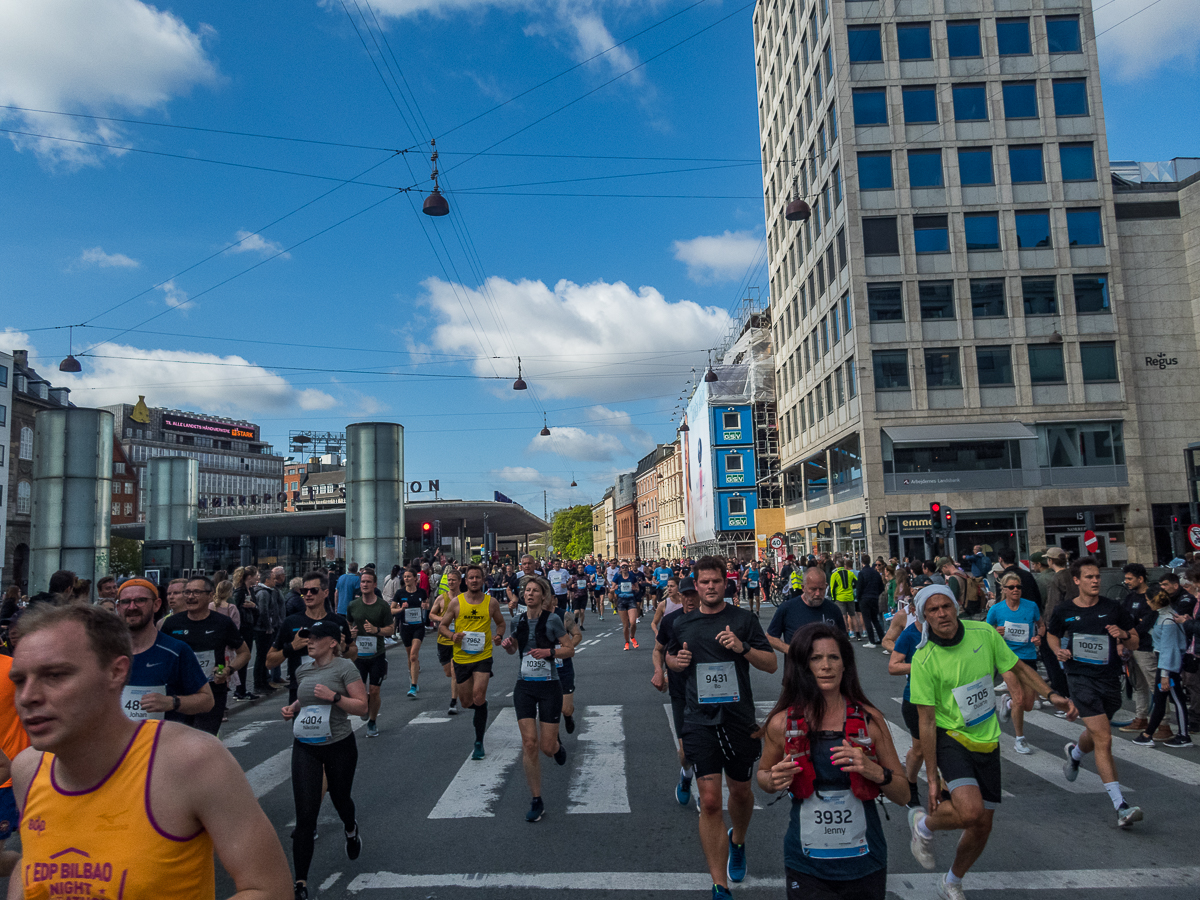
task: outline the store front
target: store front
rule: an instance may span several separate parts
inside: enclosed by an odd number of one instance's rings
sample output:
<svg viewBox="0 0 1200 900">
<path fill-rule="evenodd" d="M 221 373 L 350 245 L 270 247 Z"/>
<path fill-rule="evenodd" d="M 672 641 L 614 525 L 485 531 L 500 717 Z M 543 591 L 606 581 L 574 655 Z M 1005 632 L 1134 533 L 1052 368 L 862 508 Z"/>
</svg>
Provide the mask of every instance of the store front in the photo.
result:
<svg viewBox="0 0 1200 900">
<path fill-rule="evenodd" d="M 857 563 L 862 554 L 867 552 L 865 521 L 863 517 L 854 518 L 834 523 L 836 539 L 835 550 L 839 553 L 852 555 Z"/>
<path fill-rule="evenodd" d="M 932 522 L 928 512 L 889 515 L 887 528 L 890 554 L 902 560 L 929 560 L 945 554 L 960 561 L 964 554 L 970 554 L 976 544 L 985 547 L 988 555 L 995 559 L 1002 550 L 1010 547 L 1016 550 L 1019 558 L 1028 559 L 1029 547 L 1026 511 L 968 511 L 958 510 L 955 532 L 947 538 L 931 535 Z"/>
<path fill-rule="evenodd" d="M 1048 545 L 1061 547 L 1066 553 L 1069 561 L 1090 555 L 1094 555 L 1102 567 L 1122 567 L 1129 561 L 1125 537 L 1125 508 L 1115 506 L 1095 506 L 1083 508 L 1043 508 L 1043 515 Z M 1090 525 L 1097 538 L 1098 546 L 1096 553 L 1090 554 L 1084 546 L 1084 533 Z"/>
</svg>

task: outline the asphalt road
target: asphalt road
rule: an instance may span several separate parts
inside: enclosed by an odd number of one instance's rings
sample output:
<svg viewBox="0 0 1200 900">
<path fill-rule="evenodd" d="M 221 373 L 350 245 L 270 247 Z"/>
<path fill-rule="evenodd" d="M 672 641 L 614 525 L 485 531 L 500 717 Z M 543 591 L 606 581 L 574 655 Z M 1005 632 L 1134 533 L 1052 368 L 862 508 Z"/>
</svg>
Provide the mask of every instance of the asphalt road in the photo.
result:
<svg viewBox="0 0 1200 900">
<path fill-rule="evenodd" d="M 562 769 L 543 758 L 544 819 L 533 826 L 523 820 L 529 805 L 510 693 L 516 678 L 516 659 L 499 651 L 491 689 L 486 761 L 470 762 L 473 734 L 470 714 L 446 715 L 450 685 L 437 665 L 432 639 L 422 649 L 423 676 L 418 700 L 408 700 L 403 647 L 392 648 L 378 739 L 356 732 L 360 754 L 354 793 L 365 847 L 356 863 L 347 861 L 339 822 L 328 800 L 323 808 L 310 882 L 314 897 L 327 898 L 506 898 L 566 889 L 579 898 L 707 896 L 710 884 L 698 842 L 696 807 L 682 807 L 673 799 L 678 770 L 666 697 L 650 686 L 652 637 L 646 621 L 641 650 L 624 652 L 615 617 L 588 618 L 584 643 L 577 653 L 576 733 L 563 738 L 569 757 Z M 997 900 L 1124 897 L 1133 889 L 1153 886 L 1155 900 L 1195 900 L 1200 894 L 1200 867 L 1194 831 L 1200 809 L 1200 752 L 1139 748 L 1121 736 L 1116 745 L 1118 768 L 1130 802 L 1143 806 L 1147 818 L 1127 832 L 1116 828 L 1114 812 L 1089 760 L 1077 782 L 1068 786 L 1061 774 L 1061 746 L 1080 729 L 1048 714 L 1034 712 L 1025 729 L 1036 753 L 1025 758 L 1012 752 L 1011 725 L 1005 725 L 1004 798 L 988 848 L 965 884 L 969 896 Z M 288 854 L 294 813 L 289 780 L 291 729 L 278 715 L 286 697 L 235 706 L 222 736 L 247 773 Z M 735 895 L 783 896 L 782 842 L 788 815 L 787 800 L 774 805 L 755 787 L 758 804 L 748 838 L 749 876 Z M 952 861 L 954 839 L 940 834 L 936 846 L 938 870 L 928 874 L 911 858 L 904 812 L 889 804 L 884 829 L 889 845 L 889 898 L 933 898 L 936 881 Z M 901 680 L 888 676 L 882 650 L 857 650 L 866 693 L 903 736 L 899 703 Z M 777 696 L 779 676 L 754 672 L 754 698 L 764 714 Z M 233 887 L 222 872 L 217 894 Z"/>
</svg>

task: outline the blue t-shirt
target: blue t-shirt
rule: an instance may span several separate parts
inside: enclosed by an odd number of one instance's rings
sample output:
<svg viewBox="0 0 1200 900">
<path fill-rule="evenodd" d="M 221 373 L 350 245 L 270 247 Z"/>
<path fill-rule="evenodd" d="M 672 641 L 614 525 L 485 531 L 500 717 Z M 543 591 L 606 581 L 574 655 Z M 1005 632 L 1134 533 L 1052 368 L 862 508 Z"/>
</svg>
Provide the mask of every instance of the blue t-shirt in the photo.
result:
<svg viewBox="0 0 1200 900">
<path fill-rule="evenodd" d="M 591 576 L 595 576 L 597 570 L 595 566 L 590 564 L 585 567 L 585 572 Z"/>
<path fill-rule="evenodd" d="M 632 573 L 625 575 L 618 573 L 613 580 L 613 584 L 615 592 L 618 598 L 625 600 L 631 599 L 636 596 L 638 588 L 638 580 L 637 573 Z"/>
<path fill-rule="evenodd" d="M 344 616 L 346 615 L 350 601 L 359 590 L 360 578 L 358 574 L 346 573 L 339 577 L 336 584 L 337 598 L 337 613 Z"/>
<path fill-rule="evenodd" d="M 1041 618 L 1037 605 L 1030 600 L 1023 598 L 1014 612 L 1005 601 L 997 602 L 987 613 L 986 622 L 994 627 L 1005 625 L 1005 642 L 1017 657 L 1024 661 L 1033 661 L 1037 659 L 1037 649 L 1031 641 Z M 1016 638 L 1010 640 L 1010 634 Z"/>
<path fill-rule="evenodd" d="M 789 644 L 794 633 L 806 625 L 816 622 L 823 622 L 845 632 L 846 628 L 844 618 L 837 606 L 830 599 L 824 599 L 822 604 L 815 608 L 807 605 L 801 596 L 796 596 L 782 603 L 777 609 L 766 631 L 768 635 Z"/>
<path fill-rule="evenodd" d="M 664 567 L 659 567 L 653 570 L 654 579 L 659 587 L 665 588 L 669 579 L 673 574 L 671 569 Z"/>
<path fill-rule="evenodd" d="M 208 681 L 193 650 L 184 642 L 158 631 L 154 644 L 146 650 L 134 655 L 128 680 L 129 686 L 142 687 L 154 687 L 165 685 L 164 694 L 186 696 L 199 692 Z"/>
<path fill-rule="evenodd" d="M 894 645 L 893 652 L 898 652 L 904 655 L 906 664 L 911 662 L 921 638 L 921 630 L 917 628 L 915 622 L 910 622 L 902 631 Z M 909 701 L 910 697 L 909 690 L 909 679 L 907 675 L 903 693 L 903 700 Z"/>
</svg>

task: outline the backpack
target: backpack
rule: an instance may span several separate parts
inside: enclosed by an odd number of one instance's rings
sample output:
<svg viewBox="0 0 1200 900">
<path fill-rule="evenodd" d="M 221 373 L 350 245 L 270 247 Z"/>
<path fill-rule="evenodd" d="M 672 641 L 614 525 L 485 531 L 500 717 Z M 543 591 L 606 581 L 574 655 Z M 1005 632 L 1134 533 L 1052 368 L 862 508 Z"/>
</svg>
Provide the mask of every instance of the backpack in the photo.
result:
<svg viewBox="0 0 1200 900">
<path fill-rule="evenodd" d="M 960 604 L 965 615 L 970 616 L 975 616 L 983 613 L 981 598 L 983 594 L 981 583 L 981 579 L 966 575 L 956 574 L 950 576 L 964 582 L 960 594 Z"/>
</svg>

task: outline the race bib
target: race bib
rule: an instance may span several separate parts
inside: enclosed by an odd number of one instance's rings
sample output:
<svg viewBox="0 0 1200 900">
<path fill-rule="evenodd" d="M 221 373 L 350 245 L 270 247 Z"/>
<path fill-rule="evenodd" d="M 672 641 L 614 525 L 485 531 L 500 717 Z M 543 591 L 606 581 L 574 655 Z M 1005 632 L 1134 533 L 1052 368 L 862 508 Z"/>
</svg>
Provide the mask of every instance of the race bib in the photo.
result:
<svg viewBox="0 0 1200 900">
<path fill-rule="evenodd" d="M 1029 643 L 1031 639 L 1032 626 L 1028 623 L 1023 623 L 1009 622 L 1004 625 L 1004 640 L 1015 643 Z"/>
<path fill-rule="evenodd" d="M 216 656 L 215 651 L 209 650 L 207 651 L 196 651 L 195 654 L 205 678 L 211 681 L 214 673 L 216 662 Z"/>
<path fill-rule="evenodd" d="M 304 743 L 323 743 L 328 740 L 331 735 L 330 728 L 330 712 L 332 708 L 330 704 L 317 704 L 303 707 L 293 720 L 293 733 L 295 738 Z"/>
<path fill-rule="evenodd" d="M 577 579 L 576 585 L 578 590 L 583 590 L 587 588 L 587 583 L 585 579 Z"/>
<path fill-rule="evenodd" d="M 460 647 L 466 653 L 474 654 L 483 651 L 486 640 L 486 636 L 484 632 L 467 631 L 462 633 L 462 637 Z"/>
<path fill-rule="evenodd" d="M 559 658 L 555 658 L 555 667 L 560 670 L 563 666 L 563 660 Z"/>
<path fill-rule="evenodd" d="M 1092 665 L 1107 665 L 1110 659 L 1110 638 L 1109 634 L 1093 635 L 1072 634 L 1072 655 L 1075 660 Z"/>
<path fill-rule="evenodd" d="M 863 856 L 870 852 L 866 837 L 867 823 L 862 800 L 854 796 L 851 790 L 821 790 L 804 799 L 799 814 L 801 825 L 801 841 L 804 854 L 809 857 L 833 859 Z"/>
<path fill-rule="evenodd" d="M 417 607 L 408 607 L 403 610 L 404 616 L 403 620 L 405 624 L 413 625 L 414 624 L 420 624 L 423 620 L 423 609 L 419 606 Z"/>
<path fill-rule="evenodd" d="M 549 659 L 538 659 L 527 655 L 522 658 L 520 678 L 527 681 L 547 681 L 551 679 Z"/>
<path fill-rule="evenodd" d="M 517 607 L 517 612 L 518 616 L 526 614 L 527 610 L 526 605 L 519 603 Z"/>
<path fill-rule="evenodd" d="M 128 718 L 134 721 L 139 721 L 149 719 L 161 720 L 165 715 L 161 712 L 149 712 L 141 708 L 141 697 L 148 693 L 154 693 L 165 694 L 166 685 L 150 686 L 135 686 L 127 685 L 123 688 L 121 702 L 123 711 Z"/>
<path fill-rule="evenodd" d="M 359 657 L 367 657 L 374 656 L 377 651 L 377 638 L 373 635 L 360 635 L 355 639 Z"/>
<path fill-rule="evenodd" d="M 976 725 L 995 713 L 995 705 L 992 684 L 992 676 L 989 674 L 970 683 L 953 689 L 952 693 L 958 705 L 966 726 Z"/>
<path fill-rule="evenodd" d="M 632 593 L 632 584 L 629 582 L 621 582 L 619 590 L 623 593 Z"/>
<path fill-rule="evenodd" d="M 697 664 L 696 671 L 698 699 L 701 704 L 736 702 L 740 699 L 734 661 Z"/>
</svg>

